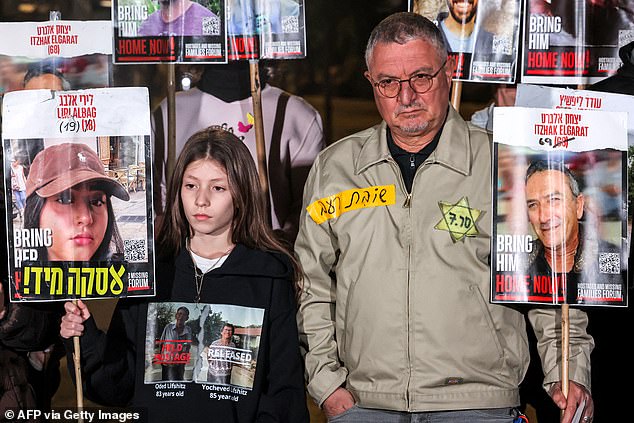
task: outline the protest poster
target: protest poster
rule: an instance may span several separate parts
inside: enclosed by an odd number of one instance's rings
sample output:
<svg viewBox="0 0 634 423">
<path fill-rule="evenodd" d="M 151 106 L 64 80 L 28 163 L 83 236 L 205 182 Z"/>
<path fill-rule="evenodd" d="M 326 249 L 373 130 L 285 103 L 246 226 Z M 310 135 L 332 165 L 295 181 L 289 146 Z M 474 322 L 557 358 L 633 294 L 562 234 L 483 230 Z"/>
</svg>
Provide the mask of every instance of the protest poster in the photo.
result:
<svg viewBox="0 0 634 423">
<path fill-rule="evenodd" d="M 149 98 L 147 88 L 102 88 L 76 91 L 26 90 L 11 92 L 4 96 L 2 115 L 2 132 L 5 197 L 14 199 L 7 207 L 6 219 L 10 301 L 37 301 L 154 295 L 154 262 Z"/>
<path fill-rule="evenodd" d="M 168 1 L 146 0 L 113 0 L 112 7 L 114 42 L 114 63 L 154 63 L 161 62 L 184 63 L 227 63 L 225 0 L 180 0 Z"/>
<path fill-rule="evenodd" d="M 252 59 L 298 59 L 306 57 L 306 36 L 304 0 L 227 0 L 228 48 L 229 60 Z"/>
<path fill-rule="evenodd" d="M 626 0 L 615 2 L 609 1 L 531 0 L 526 2 L 526 12 L 524 16 L 523 47 L 521 82 L 534 84 L 583 85 L 595 83 L 616 72 L 621 63 L 618 53 L 620 47 L 634 40 L 634 0 Z"/>
<path fill-rule="evenodd" d="M 627 125 L 628 147 L 628 153 L 630 157 L 634 156 L 634 97 L 623 94 L 594 91 L 524 84 L 518 84 L 517 88 L 515 105 L 525 107 L 538 107 L 560 109 L 580 109 L 618 112 L 622 111 L 628 113 Z M 634 170 L 630 159 L 627 163 L 627 181 L 634 181 Z M 628 191 L 627 205 L 629 210 L 631 210 L 634 192 Z M 628 214 L 628 226 L 632 227 L 631 214 Z M 630 233 L 628 230 L 628 252 L 631 244 Z"/>
<path fill-rule="evenodd" d="M 208 304 L 173 302 L 149 303 L 148 310 L 145 349 L 144 383 L 155 385 L 158 397 L 162 393 L 161 383 L 170 382 L 182 382 L 178 389 L 196 389 L 217 392 L 212 398 L 237 402 L 252 389 L 258 362 L 258 354 L 265 309 L 222 304 Z M 216 385 L 215 389 L 209 386 Z"/>
<path fill-rule="evenodd" d="M 627 306 L 627 180 L 626 176 L 627 158 L 626 114 L 621 112 L 511 107 L 498 107 L 494 109 L 493 154 L 493 208 L 491 301 L 495 303 L 516 303 Z"/>
<path fill-rule="evenodd" d="M 478 0 L 466 2 L 447 0 L 408 0 L 408 10 L 422 15 L 433 21 L 440 28 L 450 52 L 449 55 L 455 64 L 454 80 L 508 83 L 513 83 L 515 80 L 518 51 L 521 5 L 521 0 Z"/>
<path fill-rule="evenodd" d="M 112 30 L 110 21 L 59 21 L 29 22 L 8 22 L 0 23 L 0 37 L 11 42 L 0 43 L 0 93 L 5 93 L 25 88 L 25 78 L 37 74 L 57 72 L 67 83 L 66 90 L 73 89 L 98 88 L 110 86 L 112 42 Z"/>
</svg>

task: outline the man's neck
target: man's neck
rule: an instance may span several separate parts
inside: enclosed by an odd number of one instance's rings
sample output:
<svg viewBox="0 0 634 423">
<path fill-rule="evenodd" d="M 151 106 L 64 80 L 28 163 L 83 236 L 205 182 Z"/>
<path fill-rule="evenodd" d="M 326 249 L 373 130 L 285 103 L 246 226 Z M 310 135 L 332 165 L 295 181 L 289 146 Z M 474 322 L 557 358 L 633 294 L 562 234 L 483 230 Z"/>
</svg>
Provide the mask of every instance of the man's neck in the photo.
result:
<svg viewBox="0 0 634 423">
<path fill-rule="evenodd" d="M 556 273 L 567 273 L 571 271 L 574 265 L 578 246 L 579 244 L 578 240 L 567 245 L 565 249 L 557 248 L 555 249 L 544 247 L 544 255 L 551 269 Z"/>
<path fill-rule="evenodd" d="M 456 37 L 463 38 L 468 38 L 472 34 L 475 24 L 475 19 L 471 19 L 471 21 L 465 23 L 464 25 L 450 17 L 444 20 L 445 25 Z"/>
<path fill-rule="evenodd" d="M 435 134 L 430 135 L 432 136 L 418 137 L 400 137 L 396 134 L 392 133 L 393 140 L 396 145 L 402 149 L 410 153 L 415 153 L 420 151 L 426 146 L 433 141 Z"/>
</svg>

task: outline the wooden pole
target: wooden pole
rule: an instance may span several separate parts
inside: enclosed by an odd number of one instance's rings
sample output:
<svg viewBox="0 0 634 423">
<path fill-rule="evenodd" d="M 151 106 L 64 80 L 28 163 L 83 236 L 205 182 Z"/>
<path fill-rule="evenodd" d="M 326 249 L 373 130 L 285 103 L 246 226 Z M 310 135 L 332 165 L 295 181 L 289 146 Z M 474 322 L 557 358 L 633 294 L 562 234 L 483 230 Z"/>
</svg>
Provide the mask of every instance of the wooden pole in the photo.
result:
<svg viewBox="0 0 634 423">
<path fill-rule="evenodd" d="M 73 342 L 74 348 L 73 355 L 74 369 L 75 373 L 76 393 L 77 411 L 80 411 L 79 416 L 77 421 L 80 423 L 84 422 L 82 410 L 84 406 L 83 395 L 83 387 L 81 371 L 81 364 L 80 341 L 79 336 L 73 336 Z M 49 21 L 57 21 L 61 19 L 61 12 L 59 11 L 53 10 L 49 12 Z M 77 300 L 73 300 L 73 304 L 77 305 Z"/>
<path fill-rule="evenodd" d="M 84 423 L 83 415 L 82 411 L 84 406 L 83 397 L 83 386 L 81 370 L 80 338 L 79 336 L 74 336 L 73 339 L 74 350 L 73 353 L 73 357 L 75 376 L 76 391 L 77 411 L 79 412 L 79 416 L 77 421 L 80 423 Z M 77 300 L 72 300 L 73 304 L 77 305 Z"/>
<path fill-rule="evenodd" d="M 569 391 L 569 319 L 569 304 L 563 303 L 561 309 L 562 343 L 562 354 L 561 377 L 561 389 L 564 396 L 567 399 Z M 563 416 L 565 410 L 561 410 L 559 415 Z"/>
<path fill-rule="evenodd" d="M 454 108 L 458 111 L 459 111 L 461 98 L 462 86 L 462 81 L 453 81 L 451 93 L 451 103 Z"/>
<path fill-rule="evenodd" d="M 168 63 L 168 78 L 167 103 L 167 112 L 168 116 L 167 129 L 167 163 L 166 176 L 165 174 L 166 181 L 170 181 L 175 166 L 176 156 L 175 136 L 176 130 L 176 107 L 175 103 L 176 81 L 175 63 Z"/>
<path fill-rule="evenodd" d="M 268 171 L 267 166 L 265 142 L 261 98 L 261 90 L 259 74 L 258 60 L 249 60 L 250 69 L 251 95 L 254 114 L 254 119 L 257 161 L 260 185 L 262 191 L 268 204 L 269 194 Z"/>
</svg>

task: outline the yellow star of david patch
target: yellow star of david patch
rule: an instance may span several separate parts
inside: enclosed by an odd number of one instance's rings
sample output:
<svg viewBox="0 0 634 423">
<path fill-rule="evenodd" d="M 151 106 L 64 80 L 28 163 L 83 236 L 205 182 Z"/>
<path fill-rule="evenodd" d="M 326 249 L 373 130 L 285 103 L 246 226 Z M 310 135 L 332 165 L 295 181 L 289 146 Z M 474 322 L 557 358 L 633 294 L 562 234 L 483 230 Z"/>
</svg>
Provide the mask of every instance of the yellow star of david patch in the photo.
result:
<svg viewBox="0 0 634 423">
<path fill-rule="evenodd" d="M 479 233 L 476 223 L 483 212 L 477 209 L 469 207 L 469 203 L 466 195 L 454 204 L 449 203 L 442 201 L 438 203 L 443 216 L 441 220 L 436 224 L 434 228 L 440 230 L 448 231 L 453 242 L 464 241 L 464 237 L 476 237 Z"/>
</svg>

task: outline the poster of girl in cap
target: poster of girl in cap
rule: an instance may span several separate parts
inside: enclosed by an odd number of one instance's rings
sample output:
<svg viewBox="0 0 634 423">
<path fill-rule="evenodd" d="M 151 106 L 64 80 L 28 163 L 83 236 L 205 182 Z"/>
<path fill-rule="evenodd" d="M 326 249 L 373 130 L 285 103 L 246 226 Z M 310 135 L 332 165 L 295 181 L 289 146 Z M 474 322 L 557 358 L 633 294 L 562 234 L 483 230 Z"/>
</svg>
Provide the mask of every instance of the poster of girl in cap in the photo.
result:
<svg viewBox="0 0 634 423">
<path fill-rule="evenodd" d="M 153 235 L 149 135 L 150 131 L 149 98 L 146 88 L 108 88 L 78 91 L 25 90 L 6 94 L 3 104 L 3 138 L 5 194 L 10 197 L 14 175 L 22 175 L 25 201 L 16 215 L 13 205 L 7 210 L 8 258 L 12 301 L 64 300 L 70 298 L 91 298 L 153 295 Z"/>
</svg>

